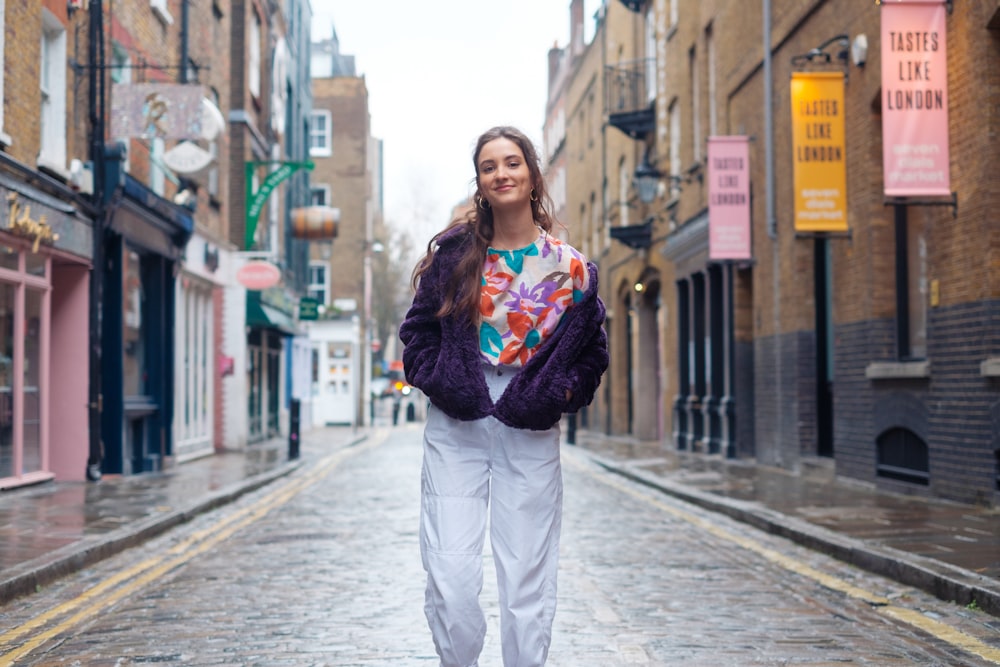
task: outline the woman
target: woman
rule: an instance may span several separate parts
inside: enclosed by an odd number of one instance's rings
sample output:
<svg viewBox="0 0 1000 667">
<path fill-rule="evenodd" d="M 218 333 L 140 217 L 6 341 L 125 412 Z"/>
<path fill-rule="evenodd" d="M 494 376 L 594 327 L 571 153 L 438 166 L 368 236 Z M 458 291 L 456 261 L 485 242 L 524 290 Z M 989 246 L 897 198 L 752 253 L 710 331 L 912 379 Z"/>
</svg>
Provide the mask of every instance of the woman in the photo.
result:
<svg viewBox="0 0 1000 667">
<path fill-rule="evenodd" d="M 523 133 L 511 127 L 495 127 L 479 137 L 473 156 L 476 178 L 475 209 L 435 236 L 414 272 L 415 297 L 400 330 L 406 379 L 431 401 L 424 436 L 420 538 L 422 561 L 427 574 L 425 611 L 442 666 L 476 666 L 487 628 L 478 597 L 482 587 L 484 546 L 487 517 L 499 588 L 503 661 L 506 666 L 528 667 L 546 663 L 556 602 L 557 563 L 562 503 L 559 421 L 563 413 L 577 411 L 592 400 L 608 361 L 604 306 L 597 294 L 597 269 L 575 249 L 551 235 L 553 221 L 544 204 L 549 201 L 533 144 Z"/>
</svg>

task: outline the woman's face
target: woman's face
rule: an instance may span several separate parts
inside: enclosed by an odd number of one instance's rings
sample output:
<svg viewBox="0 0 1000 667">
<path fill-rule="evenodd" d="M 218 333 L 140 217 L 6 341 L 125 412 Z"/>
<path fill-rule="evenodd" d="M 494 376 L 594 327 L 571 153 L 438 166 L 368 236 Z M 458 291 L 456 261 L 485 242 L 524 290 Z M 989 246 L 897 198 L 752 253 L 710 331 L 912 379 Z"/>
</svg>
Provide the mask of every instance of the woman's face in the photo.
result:
<svg viewBox="0 0 1000 667">
<path fill-rule="evenodd" d="M 494 209 L 502 209 L 520 206 L 530 206 L 530 197 L 533 186 L 530 171 L 520 147 L 513 141 L 501 136 L 484 144 L 480 151 L 477 165 L 479 188 L 482 194 Z"/>
</svg>

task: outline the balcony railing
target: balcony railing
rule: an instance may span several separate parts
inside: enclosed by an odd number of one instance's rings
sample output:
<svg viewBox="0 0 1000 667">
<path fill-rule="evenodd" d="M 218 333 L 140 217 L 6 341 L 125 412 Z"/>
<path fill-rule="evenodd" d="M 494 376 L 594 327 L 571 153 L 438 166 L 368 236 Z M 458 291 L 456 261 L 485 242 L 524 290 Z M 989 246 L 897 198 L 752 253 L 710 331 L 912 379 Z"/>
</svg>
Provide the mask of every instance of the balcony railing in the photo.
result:
<svg viewBox="0 0 1000 667">
<path fill-rule="evenodd" d="M 605 67 L 605 88 L 606 92 L 605 109 L 610 124 L 633 138 L 639 138 L 655 129 L 655 120 L 654 99 L 651 93 L 651 77 L 655 75 L 655 59 L 642 59 Z"/>
</svg>

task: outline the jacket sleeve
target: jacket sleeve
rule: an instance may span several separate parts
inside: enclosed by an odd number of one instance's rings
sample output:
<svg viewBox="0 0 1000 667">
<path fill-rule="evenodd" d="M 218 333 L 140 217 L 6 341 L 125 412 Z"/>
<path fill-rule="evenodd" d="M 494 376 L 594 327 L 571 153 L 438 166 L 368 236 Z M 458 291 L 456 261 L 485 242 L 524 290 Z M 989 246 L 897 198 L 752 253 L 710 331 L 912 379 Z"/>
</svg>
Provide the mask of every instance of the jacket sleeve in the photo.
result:
<svg viewBox="0 0 1000 667">
<path fill-rule="evenodd" d="M 571 397 L 565 411 L 569 413 L 574 413 L 589 404 L 595 395 L 603 374 L 606 370 L 609 364 L 608 342 L 606 332 L 603 325 L 605 316 L 605 307 L 599 298 L 597 303 L 599 314 L 593 333 L 582 349 L 573 366 L 572 373 L 574 380 Z"/>
<path fill-rule="evenodd" d="M 440 306 L 441 294 L 440 267 L 436 256 L 430 268 L 421 277 L 412 303 L 399 329 L 399 337 L 404 345 L 402 357 L 406 379 L 412 385 L 422 390 L 428 396 L 432 395 L 433 375 L 441 349 L 442 333 L 441 322 L 436 313 Z"/>
</svg>

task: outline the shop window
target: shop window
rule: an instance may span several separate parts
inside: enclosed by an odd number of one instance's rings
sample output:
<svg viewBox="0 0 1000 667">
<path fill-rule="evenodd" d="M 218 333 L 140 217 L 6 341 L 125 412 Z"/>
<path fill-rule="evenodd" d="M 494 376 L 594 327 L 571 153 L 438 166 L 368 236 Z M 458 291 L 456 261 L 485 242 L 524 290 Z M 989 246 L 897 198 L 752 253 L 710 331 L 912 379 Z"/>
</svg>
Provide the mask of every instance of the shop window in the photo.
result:
<svg viewBox="0 0 1000 667">
<path fill-rule="evenodd" d="M 928 447 L 920 437 L 908 429 L 900 427 L 894 427 L 883 432 L 877 439 L 877 476 L 923 485 L 929 485 L 929 464 Z"/>
<path fill-rule="evenodd" d="M 22 472 L 14 468 L 14 427 L 13 410 L 14 336 L 15 328 L 14 323 L 16 286 L 8 283 L 0 283 L 0 478 L 13 476 Z"/>
<path fill-rule="evenodd" d="M 124 396 L 137 396 L 145 394 L 146 376 L 145 331 L 143 273 L 140 255 L 136 251 L 128 250 L 125 258 L 123 307 L 124 319 Z"/>
<path fill-rule="evenodd" d="M 43 308 L 43 291 L 38 289 L 25 289 L 25 323 L 23 339 L 23 386 L 22 445 L 23 467 L 24 472 L 42 471 L 41 396 L 42 391 L 40 330 Z"/>
<path fill-rule="evenodd" d="M 20 271 L 19 258 L 20 256 L 18 251 L 8 246 L 0 246 L 0 268 L 15 271 Z"/>
</svg>

